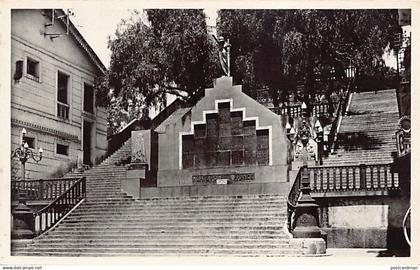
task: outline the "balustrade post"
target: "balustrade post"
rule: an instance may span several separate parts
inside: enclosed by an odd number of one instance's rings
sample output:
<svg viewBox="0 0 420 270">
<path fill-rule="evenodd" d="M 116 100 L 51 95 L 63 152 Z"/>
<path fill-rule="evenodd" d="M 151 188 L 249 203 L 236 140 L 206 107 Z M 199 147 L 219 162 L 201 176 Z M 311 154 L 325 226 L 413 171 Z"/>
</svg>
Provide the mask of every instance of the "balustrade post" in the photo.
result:
<svg viewBox="0 0 420 270">
<path fill-rule="evenodd" d="M 83 177 L 82 184 L 82 188 L 83 198 L 86 198 L 86 177 Z"/>
<path fill-rule="evenodd" d="M 18 198 L 19 202 L 17 206 L 13 211 L 12 216 L 13 214 L 13 220 L 12 239 L 28 239 L 34 236 L 33 226 L 34 228 L 33 221 L 34 223 L 33 217 L 33 213 L 30 208 L 26 205 L 27 195 L 27 191 L 25 181 L 20 181 Z"/>
<path fill-rule="evenodd" d="M 306 164 L 302 167 L 301 184 L 301 190 L 302 194 L 298 201 L 295 212 L 295 223 L 296 225 L 292 233 L 294 238 L 291 242 L 292 245 L 301 246 L 305 247 L 304 254 L 324 254 L 326 251 L 326 242 L 321 238 L 321 234 L 319 218 L 319 207 L 309 193 L 311 189 L 310 185 L 309 172 Z"/>
<path fill-rule="evenodd" d="M 366 164 L 360 164 L 359 170 L 360 176 L 360 190 L 366 189 L 367 188 L 366 183 L 366 166 L 367 168 Z"/>
</svg>

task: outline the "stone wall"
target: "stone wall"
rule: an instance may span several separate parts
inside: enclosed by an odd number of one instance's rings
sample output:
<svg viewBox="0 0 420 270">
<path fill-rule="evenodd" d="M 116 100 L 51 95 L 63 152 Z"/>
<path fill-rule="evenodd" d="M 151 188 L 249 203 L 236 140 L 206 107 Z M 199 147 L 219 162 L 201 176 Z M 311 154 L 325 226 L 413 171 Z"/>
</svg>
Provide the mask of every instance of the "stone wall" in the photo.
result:
<svg viewBox="0 0 420 270">
<path fill-rule="evenodd" d="M 254 175 L 252 182 L 258 183 L 277 182 L 285 182 L 287 177 L 287 140 L 282 126 L 280 117 L 242 92 L 240 86 L 232 86 L 232 77 L 223 77 L 216 80 L 214 88 L 206 89 L 205 95 L 191 110 L 186 110 L 175 119 L 163 122 L 159 129 L 159 154 L 158 187 L 193 185 L 193 176 L 220 175 L 244 174 L 248 173 Z"/>
<path fill-rule="evenodd" d="M 398 249 L 407 247 L 403 234 L 402 224 L 404 216 L 409 206 L 409 199 L 403 195 L 396 194 L 387 196 L 366 196 L 334 198 L 315 198 L 320 205 L 321 222 L 322 228 L 327 234 L 327 241 L 328 247 L 335 248 L 383 248 Z"/>
</svg>

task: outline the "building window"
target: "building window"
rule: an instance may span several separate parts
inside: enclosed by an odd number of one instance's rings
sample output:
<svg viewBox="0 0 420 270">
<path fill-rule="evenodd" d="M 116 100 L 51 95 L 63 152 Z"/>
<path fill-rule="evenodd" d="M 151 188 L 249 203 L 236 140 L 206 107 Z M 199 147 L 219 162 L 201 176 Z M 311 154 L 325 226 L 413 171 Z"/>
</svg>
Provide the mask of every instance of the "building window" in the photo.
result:
<svg viewBox="0 0 420 270">
<path fill-rule="evenodd" d="M 94 91 L 93 86 L 88 84 L 84 83 L 84 111 L 94 114 Z"/>
<path fill-rule="evenodd" d="M 29 147 L 29 148 L 34 149 L 35 149 L 35 138 L 33 137 L 24 136 L 23 139 L 23 141 L 27 143 Z"/>
<path fill-rule="evenodd" d="M 65 155 L 68 156 L 69 154 L 69 146 L 67 145 L 65 145 L 57 143 L 56 146 L 56 153 L 61 155 Z"/>
<path fill-rule="evenodd" d="M 27 77 L 33 80 L 38 81 L 39 81 L 40 74 L 39 65 L 40 67 L 39 61 L 37 61 L 29 57 L 27 57 L 26 69 L 26 73 Z"/>
<path fill-rule="evenodd" d="M 69 76 L 59 71 L 58 73 L 57 84 L 57 113 L 58 117 L 65 119 L 69 119 L 69 113 L 68 90 Z"/>
</svg>

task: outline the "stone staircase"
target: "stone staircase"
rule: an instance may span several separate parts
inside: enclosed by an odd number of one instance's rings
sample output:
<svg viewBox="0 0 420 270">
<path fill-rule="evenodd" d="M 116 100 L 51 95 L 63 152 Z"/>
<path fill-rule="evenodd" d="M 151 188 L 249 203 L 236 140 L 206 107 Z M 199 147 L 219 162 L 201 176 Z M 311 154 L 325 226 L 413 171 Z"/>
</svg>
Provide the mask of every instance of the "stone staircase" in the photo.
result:
<svg viewBox="0 0 420 270">
<path fill-rule="evenodd" d="M 395 132 L 399 117 L 396 90 L 382 90 L 380 91 L 375 91 L 359 93 L 353 93 L 351 101 L 347 115 L 342 118 L 341 124 L 338 135 L 338 150 L 328 158 L 324 160 L 324 165 L 329 165 L 333 166 L 382 163 L 389 163 L 393 162 L 392 152 L 396 152 Z"/>
<path fill-rule="evenodd" d="M 17 256 L 300 256 L 303 252 L 303 247 L 290 246 L 290 236 L 286 228 L 286 195 L 263 195 L 184 197 L 135 200 L 120 192 L 120 180 L 126 176 L 126 167 L 114 165 L 127 157 L 130 142 L 127 143 L 101 164 L 81 173 L 73 173 L 66 176 L 87 176 L 87 200 L 76 209 L 51 231 L 36 238 L 26 245 L 12 244 L 12 255 Z"/>
<path fill-rule="evenodd" d="M 100 164 L 101 166 L 110 165 L 115 165 L 115 163 L 118 163 L 124 160 L 127 160 L 130 156 L 131 158 L 131 138 L 129 138 L 120 148 L 107 158 Z"/>
</svg>

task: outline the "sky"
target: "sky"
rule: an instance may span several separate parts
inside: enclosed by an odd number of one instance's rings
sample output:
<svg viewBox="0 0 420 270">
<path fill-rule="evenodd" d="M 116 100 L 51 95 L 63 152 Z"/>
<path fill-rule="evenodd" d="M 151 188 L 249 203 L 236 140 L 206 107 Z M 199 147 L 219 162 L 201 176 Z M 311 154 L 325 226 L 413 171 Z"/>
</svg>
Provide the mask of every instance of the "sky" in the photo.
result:
<svg viewBox="0 0 420 270">
<path fill-rule="evenodd" d="M 75 25 L 106 67 L 109 67 L 110 56 L 111 52 L 107 47 L 108 43 L 108 37 L 113 36 L 121 20 L 130 18 L 131 10 L 124 8 L 119 8 L 113 7 L 112 9 L 108 7 L 106 8 L 101 8 L 96 10 L 79 8 L 70 9 L 74 12 L 74 16 L 71 16 L 71 20 Z M 217 10 L 212 8 L 206 8 L 205 13 L 208 18 L 207 23 L 210 25 L 216 25 Z"/>
</svg>

